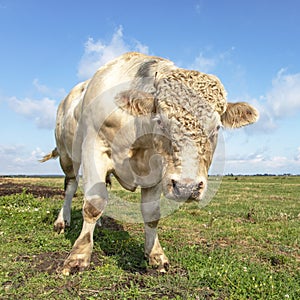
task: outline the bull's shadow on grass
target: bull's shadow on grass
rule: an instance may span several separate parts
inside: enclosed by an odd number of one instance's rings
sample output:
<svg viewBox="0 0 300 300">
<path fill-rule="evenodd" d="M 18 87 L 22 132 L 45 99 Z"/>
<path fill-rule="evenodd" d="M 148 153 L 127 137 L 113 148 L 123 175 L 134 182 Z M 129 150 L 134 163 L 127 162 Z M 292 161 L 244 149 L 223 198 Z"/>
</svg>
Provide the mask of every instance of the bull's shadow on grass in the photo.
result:
<svg viewBox="0 0 300 300">
<path fill-rule="evenodd" d="M 103 216 L 101 219 L 101 226 L 97 225 L 94 232 L 94 250 L 92 256 L 92 261 L 96 267 L 102 261 L 101 257 L 96 257 L 94 256 L 102 256 L 112 257 L 117 263 L 118 267 L 126 271 L 143 273 L 146 272 L 147 264 L 144 255 L 143 242 L 139 241 L 131 236 L 124 228 L 122 224 L 107 216 Z M 65 236 L 70 242 L 73 245 L 80 233 L 82 225 L 82 210 L 72 210 L 72 217 L 71 226 L 65 232 Z"/>
<path fill-rule="evenodd" d="M 99 243 L 101 249 L 106 256 L 113 256 L 117 263 L 119 267 L 126 271 L 135 272 L 145 272 L 147 266 L 144 257 L 143 243 L 142 243 L 134 238 L 126 231 L 125 231 L 123 226 L 113 219 L 109 217 L 103 217 L 101 221 L 102 221 L 102 226 L 96 228 L 94 235 L 94 239 L 95 243 Z"/>
</svg>

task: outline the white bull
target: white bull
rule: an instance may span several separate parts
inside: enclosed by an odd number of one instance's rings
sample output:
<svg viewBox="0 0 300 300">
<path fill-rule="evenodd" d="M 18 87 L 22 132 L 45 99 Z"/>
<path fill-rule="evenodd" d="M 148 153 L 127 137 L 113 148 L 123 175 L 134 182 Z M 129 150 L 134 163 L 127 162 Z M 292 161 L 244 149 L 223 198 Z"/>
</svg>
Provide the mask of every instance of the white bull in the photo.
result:
<svg viewBox="0 0 300 300">
<path fill-rule="evenodd" d="M 225 91 L 221 83 L 215 76 L 179 68 L 169 60 L 137 53 L 126 53 L 99 69 L 91 79 L 76 86 L 61 103 L 58 109 L 55 134 L 57 147 L 42 161 L 59 156 L 61 166 L 65 174 L 65 199 L 64 204 L 54 225 L 56 231 L 61 232 L 70 225 L 71 215 L 71 202 L 77 187 L 78 169 L 82 166 L 84 196 L 83 213 L 84 220 L 81 232 L 64 264 L 63 273 L 68 274 L 75 270 L 82 270 L 89 266 L 93 245 L 93 234 L 96 223 L 103 212 L 108 200 L 106 185 L 107 176 L 112 173 L 125 189 L 132 191 L 141 186 L 141 205 L 145 228 L 145 253 L 149 260 L 149 264 L 157 267 L 159 271 L 166 272 L 169 262 L 158 240 L 157 227 L 160 216 L 159 200 L 162 192 L 167 198 L 175 201 L 190 200 L 202 201 L 207 185 L 207 178 L 217 141 L 218 131 L 221 126 L 228 128 L 236 128 L 255 122 L 258 118 L 258 112 L 247 103 L 227 103 Z"/>
</svg>

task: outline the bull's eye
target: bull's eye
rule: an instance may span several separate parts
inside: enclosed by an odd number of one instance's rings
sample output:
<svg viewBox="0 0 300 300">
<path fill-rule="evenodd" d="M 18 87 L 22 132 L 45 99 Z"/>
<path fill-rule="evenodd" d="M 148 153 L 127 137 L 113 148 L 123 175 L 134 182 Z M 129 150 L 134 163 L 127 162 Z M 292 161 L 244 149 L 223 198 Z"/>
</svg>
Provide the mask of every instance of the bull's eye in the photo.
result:
<svg viewBox="0 0 300 300">
<path fill-rule="evenodd" d="M 162 121 L 159 117 L 157 117 L 154 119 L 161 130 L 164 130 L 164 125 Z"/>
<path fill-rule="evenodd" d="M 161 133 L 166 134 L 168 134 L 169 130 L 168 132 L 168 124 L 162 116 L 158 115 L 156 115 L 153 119 L 153 120 L 157 125 L 157 126 L 161 132 Z"/>
<path fill-rule="evenodd" d="M 211 138 L 215 137 L 218 133 L 221 127 L 221 125 L 217 125 L 217 126 L 214 130 L 213 129 L 209 135 L 209 138 Z"/>
<path fill-rule="evenodd" d="M 213 134 L 217 134 L 219 131 L 221 127 L 221 125 L 216 125 L 218 126 L 214 129 L 216 130 L 213 130 Z"/>
</svg>

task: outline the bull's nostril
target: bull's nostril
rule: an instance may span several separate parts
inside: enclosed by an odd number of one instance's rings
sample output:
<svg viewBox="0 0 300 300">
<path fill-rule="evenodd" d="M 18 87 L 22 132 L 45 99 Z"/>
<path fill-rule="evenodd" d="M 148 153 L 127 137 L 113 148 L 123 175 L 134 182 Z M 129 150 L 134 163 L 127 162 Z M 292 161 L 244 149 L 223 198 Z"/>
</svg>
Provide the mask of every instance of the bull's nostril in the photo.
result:
<svg viewBox="0 0 300 300">
<path fill-rule="evenodd" d="M 172 181 L 171 179 L 173 191 L 175 195 L 179 196 L 180 194 L 179 187 L 178 189 L 177 182 L 176 181 L 172 179 Z"/>
<path fill-rule="evenodd" d="M 172 183 L 172 187 L 175 188 L 176 186 L 176 181 L 172 179 L 171 181 Z"/>
<path fill-rule="evenodd" d="M 199 184 L 198 182 L 198 187 L 199 189 L 203 189 L 204 187 L 204 183 L 202 180 Z"/>
</svg>

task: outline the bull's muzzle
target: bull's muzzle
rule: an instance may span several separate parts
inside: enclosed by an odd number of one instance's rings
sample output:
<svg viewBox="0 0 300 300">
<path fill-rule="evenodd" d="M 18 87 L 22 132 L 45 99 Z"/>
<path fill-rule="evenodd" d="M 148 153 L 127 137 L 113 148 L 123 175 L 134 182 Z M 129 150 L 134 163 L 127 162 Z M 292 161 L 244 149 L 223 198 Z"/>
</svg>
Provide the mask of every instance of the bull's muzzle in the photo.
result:
<svg viewBox="0 0 300 300">
<path fill-rule="evenodd" d="M 184 200 L 182 201 L 190 200 L 194 200 L 199 201 L 203 195 L 204 192 L 206 188 L 206 184 L 204 180 L 198 181 L 199 182 L 194 182 L 190 180 L 183 180 L 179 181 L 172 179 L 171 182 L 171 193 L 174 199 L 177 200 Z"/>
</svg>

